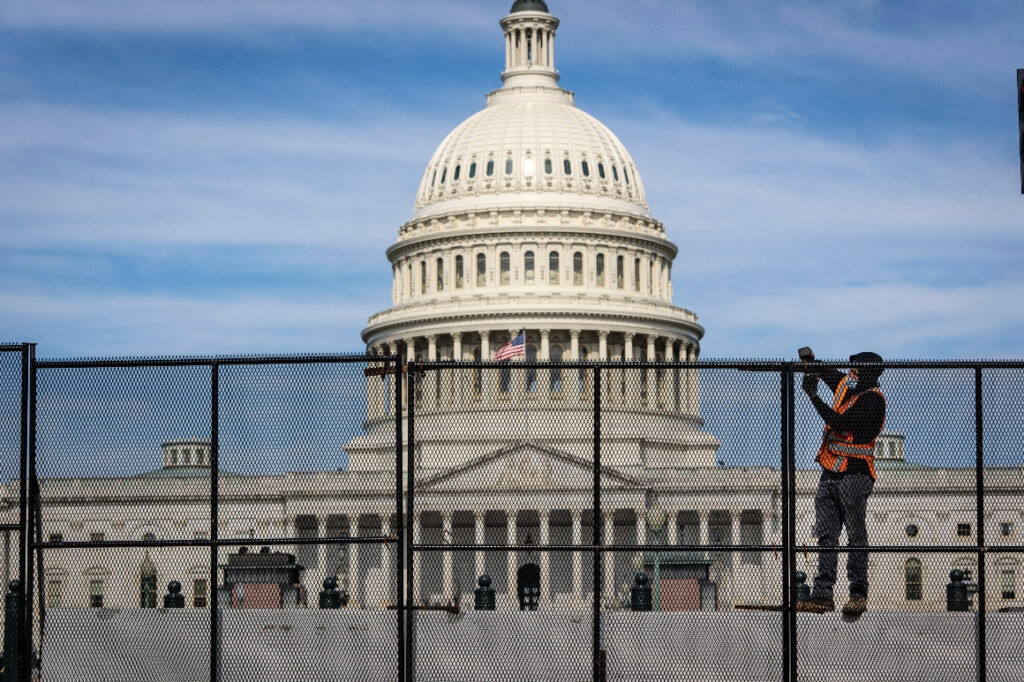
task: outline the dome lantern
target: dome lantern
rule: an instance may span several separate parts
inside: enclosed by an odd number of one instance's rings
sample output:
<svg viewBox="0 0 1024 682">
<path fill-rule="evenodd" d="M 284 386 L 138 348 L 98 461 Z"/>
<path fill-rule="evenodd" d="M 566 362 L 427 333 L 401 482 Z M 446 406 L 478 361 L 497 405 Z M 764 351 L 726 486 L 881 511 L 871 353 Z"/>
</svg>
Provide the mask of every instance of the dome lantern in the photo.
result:
<svg viewBox="0 0 1024 682">
<path fill-rule="evenodd" d="M 505 87 L 517 87 L 522 85 L 555 87 L 560 76 L 554 66 L 554 37 L 559 21 L 548 12 L 546 4 L 540 0 L 516 0 L 509 13 L 500 23 L 504 31 L 506 60 L 502 78 Z"/>
</svg>

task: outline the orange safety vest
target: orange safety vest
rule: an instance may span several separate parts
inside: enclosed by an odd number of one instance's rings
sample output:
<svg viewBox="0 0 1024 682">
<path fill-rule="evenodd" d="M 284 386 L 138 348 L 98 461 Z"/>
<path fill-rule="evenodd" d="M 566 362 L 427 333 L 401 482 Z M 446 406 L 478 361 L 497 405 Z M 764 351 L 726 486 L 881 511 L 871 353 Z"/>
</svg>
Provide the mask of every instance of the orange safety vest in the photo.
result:
<svg viewBox="0 0 1024 682">
<path fill-rule="evenodd" d="M 839 432 L 825 424 L 821 445 L 815 459 L 824 469 L 838 473 L 847 471 L 848 457 L 856 457 L 867 461 L 869 471 L 873 480 L 877 479 L 874 464 L 874 451 L 877 432 L 868 444 L 855 444 L 853 434 L 848 432 Z M 885 401 L 884 396 L 877 387 L 855 395 L 847 401 L 847 380 L 845 376 L 837 386 L 834 396 L 833 410 L 839 414 L 843 414 L 852 407 L 860 396 L 870 392 L 875 392 Z M 884 412 L 883 423 L 878 432 L 884 427 Z"/>
</svg>

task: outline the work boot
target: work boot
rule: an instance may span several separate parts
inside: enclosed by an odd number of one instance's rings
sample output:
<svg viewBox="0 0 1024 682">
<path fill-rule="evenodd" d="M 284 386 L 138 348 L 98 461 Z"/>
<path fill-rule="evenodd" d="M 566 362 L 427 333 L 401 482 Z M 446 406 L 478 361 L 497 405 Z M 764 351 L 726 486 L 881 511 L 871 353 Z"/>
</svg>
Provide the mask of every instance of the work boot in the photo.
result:
<svg viewBox="0 0 1024 682">
<path fill-rule="evenodd" d="M 866 612 L 867 604 L 866 598 L 858 596 L 851 596 L 842 608 L 843 615 L 850 616 L 859 616 Z"/>
<path fill-rule="evenodd" d="M 833 600 L 826 598 L 811 598 L 807 599 L 802 599 L 797 602 L 796 609 L 799 612 L 823 613 L 835 611 L 835 606 Z"/>
</svg>

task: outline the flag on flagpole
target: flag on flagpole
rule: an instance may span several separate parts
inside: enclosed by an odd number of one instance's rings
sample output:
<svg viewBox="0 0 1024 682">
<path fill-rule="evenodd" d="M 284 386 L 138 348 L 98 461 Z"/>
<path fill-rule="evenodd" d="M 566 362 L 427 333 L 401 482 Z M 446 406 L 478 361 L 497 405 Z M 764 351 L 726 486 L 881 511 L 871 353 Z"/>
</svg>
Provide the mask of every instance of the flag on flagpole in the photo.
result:
<svg viewBox="0 0 1024 682">
<path fill-rule="evenodd" d="M 507 360 L 516 357 L 525 357 L 525 330 L 522 331 L 512 339 L 500 347 L 495 353 L 493 359 L 498 361 Z"/>
</svg>

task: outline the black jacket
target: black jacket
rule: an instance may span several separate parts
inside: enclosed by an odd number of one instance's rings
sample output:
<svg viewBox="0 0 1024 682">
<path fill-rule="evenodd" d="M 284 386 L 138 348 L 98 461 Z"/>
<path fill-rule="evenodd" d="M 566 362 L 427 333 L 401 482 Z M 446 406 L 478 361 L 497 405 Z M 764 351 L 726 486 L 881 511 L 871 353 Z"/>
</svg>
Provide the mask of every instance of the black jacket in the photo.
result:
<svg viewBox="0 0 1024 682">
<path fill-rule="evenodd" d="M 847 399 L 858 394 L 867 393 L 860 396 L 852 407 L 842 414 L 835 412 L 830 403 L 826 403 L 817 393 L 810 395 L 811 401 L 818 413 L 827 425 L 836 431 L 852 433 L 854 444 L 868 444 L 877 437 L 883 427 L 885 415 L 885 400 L 877 393 L 869 391 L 878 386 L 875 380 L 865 378 L 862 374 L 855 389 L 847 395 Z M 826 369 L 819 376 L 834 393 L 845 374 L 835 369 Z M 850 458 L 846 473 L 869 473 L 866 461 L 856 458 Z"/>
</svg>

